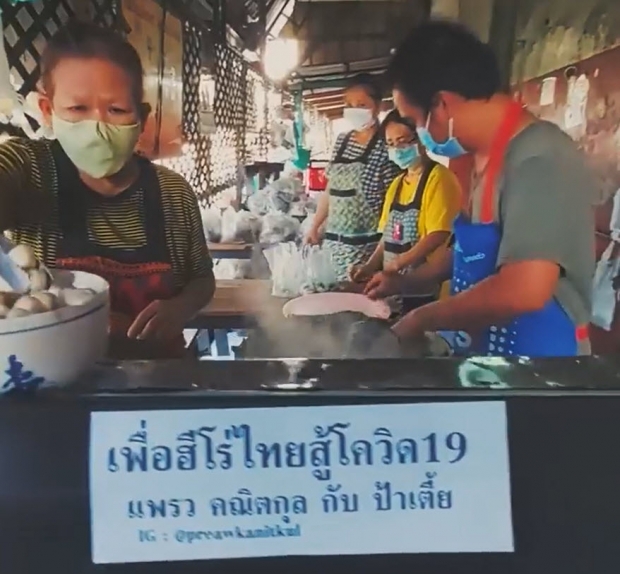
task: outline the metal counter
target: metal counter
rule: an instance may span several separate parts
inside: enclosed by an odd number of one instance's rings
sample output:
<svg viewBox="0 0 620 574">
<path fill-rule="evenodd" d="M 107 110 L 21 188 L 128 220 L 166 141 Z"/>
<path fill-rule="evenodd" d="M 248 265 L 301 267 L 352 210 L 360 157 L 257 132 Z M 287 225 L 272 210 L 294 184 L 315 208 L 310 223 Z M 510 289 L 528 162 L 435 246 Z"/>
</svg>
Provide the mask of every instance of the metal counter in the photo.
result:
<svg viewBox="0 0 620 574">
<path fill-rule="evenodd" d="M 620 560 L 620 448 L 620 360 L 594 358 L 571 360 L 492 362 L 483 360 L 359 361 L 329 363 L 296 361 L 277 362 L 132 363 L 102 366 L 93 376 L 71 389 L 43 391 L 31 396 L 17 395 L 0 397 L 0 562 L 2 574 L 70 573 L 231 574 L 259 571 L 272 573 L 336 573 L 417 572 L 433 574 L 616 574 Z M 266 407 L 471 401 L 505 401 L 507 405 L 514 531 L 516 548 L 515 554 L 406 555 L 314 557 L 229 560 L 114 566 L 92 566 L 90 556 L 88 469 L 89 419 L 91 411 Z"/>
</svg>

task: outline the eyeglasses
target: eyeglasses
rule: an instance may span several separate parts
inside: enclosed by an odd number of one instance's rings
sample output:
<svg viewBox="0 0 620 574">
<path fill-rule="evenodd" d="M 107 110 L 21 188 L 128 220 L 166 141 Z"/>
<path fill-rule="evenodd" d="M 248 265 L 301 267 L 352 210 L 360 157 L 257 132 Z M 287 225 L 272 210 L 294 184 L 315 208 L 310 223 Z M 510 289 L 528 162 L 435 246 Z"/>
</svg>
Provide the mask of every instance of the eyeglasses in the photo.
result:
<svg viewBox="0 0 620 574">
<path fill-rule="evenodd" d="M 413 139 L 403 140 L 399 140 L 395 142 L 387 142 L 387 147 L 390 148 L 395 149 L 407 147 L 411 145 L 416 145 L 419 143 L 417 139 L 411 138 Z"/>
</svg>

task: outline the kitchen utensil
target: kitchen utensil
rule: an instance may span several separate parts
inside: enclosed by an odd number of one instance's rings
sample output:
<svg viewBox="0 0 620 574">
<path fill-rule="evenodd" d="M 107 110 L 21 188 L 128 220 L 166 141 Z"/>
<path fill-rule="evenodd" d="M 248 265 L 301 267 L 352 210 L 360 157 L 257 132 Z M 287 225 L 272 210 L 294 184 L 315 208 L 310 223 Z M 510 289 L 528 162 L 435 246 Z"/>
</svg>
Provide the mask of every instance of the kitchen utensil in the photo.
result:
<svg viewBox="0 0 620 574">
<path fill-rule="evenodd" d="M 370 318 L 388 320 L 391 314 L 389 306 L 383 301 L 374 301 L 361 294 L 337 292 L 326 292 L 306 295 L 292 300 L 285 304 L 283 308 L 284 317 L 301 316 L 318 316 L 349 312 L 362 314 Z"/>
</svg>

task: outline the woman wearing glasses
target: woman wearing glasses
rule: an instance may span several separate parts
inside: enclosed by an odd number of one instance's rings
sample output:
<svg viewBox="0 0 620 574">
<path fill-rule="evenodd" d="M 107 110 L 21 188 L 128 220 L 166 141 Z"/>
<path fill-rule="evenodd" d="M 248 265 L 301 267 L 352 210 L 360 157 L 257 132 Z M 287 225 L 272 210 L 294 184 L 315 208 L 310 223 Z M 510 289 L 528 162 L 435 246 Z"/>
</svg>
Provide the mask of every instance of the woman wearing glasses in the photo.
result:
<svg viewBox="0 0 620 574">
<path fill-rule="evenodd" d="M 453 222 L 461 208 L 461 190 L 456 176 L 447 168 L 430 160 L 418 142 L 415 126 L 399 115 L 397 111 L 392 111 L 386 118 L 383 125 L 390 159 L 403 171 L 391 184 L 387 191 L 379 224 L 382 240 L 368 261 L 351 269 L 351 280 L 360 283 L 368 281 L 377 273 L 394 274 L 404 274 L 424 263 L 444 248 L 450 239 Z M 403 311 L 407 312 L 437 299 L 439 291 L 403 299 Z M 441 295 L 448 293 L 448 286 L 443 286 Z"/>
</svg>

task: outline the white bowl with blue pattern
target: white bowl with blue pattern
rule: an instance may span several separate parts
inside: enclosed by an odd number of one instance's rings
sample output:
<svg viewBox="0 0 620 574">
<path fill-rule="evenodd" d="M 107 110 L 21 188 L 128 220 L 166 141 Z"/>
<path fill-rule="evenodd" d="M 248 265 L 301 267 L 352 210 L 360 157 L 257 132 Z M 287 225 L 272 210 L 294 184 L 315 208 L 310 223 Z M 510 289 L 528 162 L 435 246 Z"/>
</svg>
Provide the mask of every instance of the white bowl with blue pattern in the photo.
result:
<svg viewBox="0 0 620 574">
<path fill-rule="evenodd" d="M 97 294 L 85 305 L 65 307 L 52 311 L 20 318 L 0 320 L 0 394 L 17 390 L 28 391 L 51 385 L 66 385 L 76 381 L 104 357 L 107 349 L 109 310 L 109 287 L 107 282 L 99 276 L 81 272 L 53 270 L 54 284 L 64 288 L 70 287 L 91 289 Z"/>
</svg>

